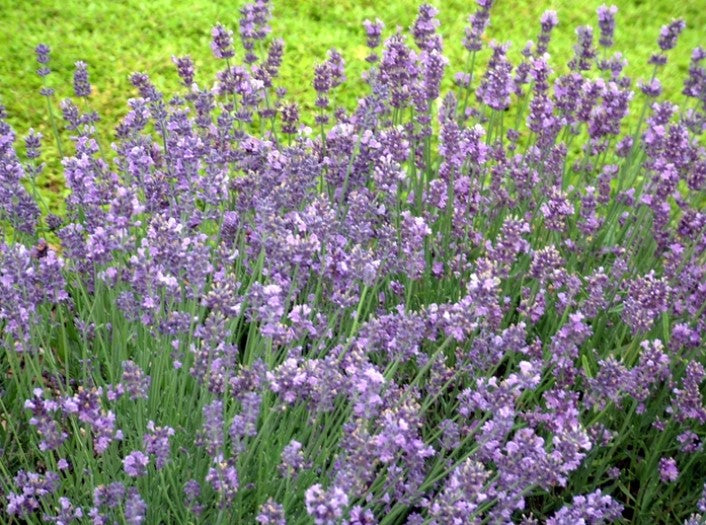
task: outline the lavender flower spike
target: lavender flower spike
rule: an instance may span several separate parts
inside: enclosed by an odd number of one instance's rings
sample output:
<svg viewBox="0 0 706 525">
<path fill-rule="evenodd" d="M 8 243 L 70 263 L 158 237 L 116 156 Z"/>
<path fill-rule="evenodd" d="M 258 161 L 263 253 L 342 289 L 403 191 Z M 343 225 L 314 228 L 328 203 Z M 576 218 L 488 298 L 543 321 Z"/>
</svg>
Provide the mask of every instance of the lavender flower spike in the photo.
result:
<svg viewBox="0 0 706 525">
<path fill-rule="evenodd" d="M 40 64 L 40 68 L 37 70 L 37 74 L 41 77 L 46 77 L 51 71 L 47 65 L 49 61 L 49 57 L 50 49 L 46 44 L 40 44 L 35 47 L 36 59 L 39 64 Z"/>
<path fill-rule="evenodd" d="M 673 49 L 676 45 L 677 40 L 682 31 L 686 28 L 686 23 L 681 19 L 677 19 L 671 23 L 662 27 L 658 41 L 659 48 L 663 51 L 667 51 Z"/>
<path fill-rule="evenodd" d="M 211 33 L 212 39 L 211 44 L 211 48 L 214 56 L 218 59 L 228 59 L 234 56 L 232 31 L 229 30 L 220 23 L 213 27 Z"/>
<path fill-rule="evenodd" d="M 609 7 L 604 4 L 598 8 L 597 12 L 601 36 L 600 34 L 599 45 L 607 48 L 612 46 L 615 28 L 615 16 L 618 11 L 618 9 L 614 4 Z"/>
<path fill-rule="evenodd" d="M 145 475 L 147 467 L 149 463 L 149 457 L 140 451 L 133 451 L 123 459 L 123 466 L 126 474 L 131 477 L 139 477 Z"/>
<path fill-rule="evenodd" d="M 91 94 L 92 88 L 89 81 L 87 68 L 87 64 L 82 61 L 75 62 L 75 69 L 73 82 L 74 88 L 74 92 L 77 97 L 87 97 Z"/>
</svg>

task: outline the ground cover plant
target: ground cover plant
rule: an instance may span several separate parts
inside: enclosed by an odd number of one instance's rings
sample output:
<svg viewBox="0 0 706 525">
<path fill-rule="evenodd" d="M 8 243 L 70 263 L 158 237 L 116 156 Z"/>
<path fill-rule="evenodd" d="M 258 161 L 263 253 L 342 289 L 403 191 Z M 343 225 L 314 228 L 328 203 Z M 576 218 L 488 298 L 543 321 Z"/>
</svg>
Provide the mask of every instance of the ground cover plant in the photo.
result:
<svg viewBox="0 0 706 525">
<path fill-rule="evenodd" d="M 580 25 L 568 64 L 556 63 L 550 56 L 558 13 L 548 10 L 537 23 L 536 37 L 512 64 L 505 44 L 483 40 L 493 1 L 478 0 L 462 38 L 467 58 L 459 71 L 448 66 L 436 8 L 423 4 L 409 30 L 386 28 L 380 19 L 367 20 L 366 93 L 350 111 L 336 102 L 351 68 L 335 48 L 313 69 L 314 115 L 308 119 L 278 82 L 285 42 L 270 33 L 271 3 L 259 0 L 242 8 L 236 35 L 221 23 L 212 29 L 211 51 L 219 67 L 214 83 L 196 83 L 194 62 L 186 55 L 171 59 L 183 84 L 178 93 L 162 92 L 144 72 L 129 76 L 134 93 L 109 142 L 100 137 L 87 64 L 75 63 L 72 98 L 56 100 L 49 46 L 37 45 L 36 56 L 52 133 L 30 132 L 20 141 L 0 111 L 0 206 L 4 238 L 0 245 L 1 407 L 3 523 L 257 523 L 261 524 L 702 523 L 706 520 L 706 410 L 703 399 L 706 290 L 706 151 L 702 145 L 706 119 L 706 50 L 695 48 L 679 95 L 663 96 L 660 77 L 687 23 L 669 19 L 655 38 L 650 77 L 629 79 L 622 54 L 613 50 L 617 8 L 600 6 L 596 26 Z M 61 161 L 68 193 L 62 215 L 52 214 L 37 186 L 52 141 Z"/>
</svg>

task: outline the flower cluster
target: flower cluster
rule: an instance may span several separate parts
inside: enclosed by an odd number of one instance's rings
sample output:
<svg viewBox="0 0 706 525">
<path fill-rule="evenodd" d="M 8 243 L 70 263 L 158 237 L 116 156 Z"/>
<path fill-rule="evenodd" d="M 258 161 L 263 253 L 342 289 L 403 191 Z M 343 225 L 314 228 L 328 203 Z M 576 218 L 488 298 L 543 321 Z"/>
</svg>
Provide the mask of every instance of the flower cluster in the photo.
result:
<svg viewBox="0 0 706 525">
<path fill-rule="evenodd" d="M 407 35 L 401 28 L 387 35 L 382 20 L 365 20 L 367 93 L 352 108 L 337 104 L 337 95 L 354 68 L 333 48 L 312 71 L 311 105 L 289 99 L 278 77 L 285 45 L 271 35 L 271 2 L 257 0 L 242 7 L 237 32 L 220 23 L 211 31 L 211 49 L 220 69 L 211 84 L 199 79 L 189 56 L 172 57 L 182 86 L 173 94 L 163 93 L 144 72 L 129 77 L 135 91 L 109 145 L 96 130 L 88 63 L 76 61 L 72 98 L 59 103 L 69 141 L 57 142 L 67 191 L 64 215 L 48 215 L 34 189 L 46 150 L 43 135 L 32 130 L 20 143 L 0 109 L 0 329 L 4 450 L 1 486 L 5 517 L 29 522 L 156 523 L 312 523 L 323 525 L 526 523 L 697 522 L 706 515 L 702 480 L 706 416 L 704 402 L 706 311 L 706 147 L 706 78 L 703 48 L 694 49 L 683 91 L 683 108 L 664 98 L 658 76 L 686 25 L 678 19 L 656 34 L 653 79 L 637 84 L 628 75 L 622 55 L 612 53 L 619 13 L 613 5 L 597 9 L 597 27 L 579 26 L 570 63 L 550 64 L 551 39 L 560 15 L 548 10 L 539 21 L 537 42 L 528 44 L 515 65 L 505 43 L 484 44 L 494 2 L 480 0 L 458 45 L 469 53 L 464 67 L 445 58 L 438 9 L 422 4 Z M 36 46 L 41 79 L 51 72 L 48 46 Z M 50 110 L 55 93 L 44 87 Z"/>
</svg>

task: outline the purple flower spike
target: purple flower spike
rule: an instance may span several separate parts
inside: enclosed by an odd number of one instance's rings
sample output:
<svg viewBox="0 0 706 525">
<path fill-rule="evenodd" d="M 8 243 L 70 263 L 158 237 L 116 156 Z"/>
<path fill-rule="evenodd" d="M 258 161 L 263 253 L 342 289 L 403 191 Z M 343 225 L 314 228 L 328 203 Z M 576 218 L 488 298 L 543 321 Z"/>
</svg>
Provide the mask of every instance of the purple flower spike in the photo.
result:
<svg viewBox="0 0 706 525">
<path fill-rule="evenodd" d="M 205 479 L 219 495 L 220 507 L 225 508 L 231 505 L 238 491 L 239 485 L 239 477 L 233 460 L 224 461 L 220 456 L 215 458 L 215 466 L 209 469 Z"/>
<path fill-rule="evenodd" d="M 211 456 L 216 456 L 222 450 L 224 442 L 223 419 L 223 401 L 216 400 L 211 403 L 203 407 L 203 427 L 196 440 L 197 445 L 204 447 Z"/>
<path fill-rule="evenodd" d="M 125 390 L 130 396 L 131 400 L 143 399 L 147 399 L 148 397 L 151 380 L 150 376 L 146 375 L 133 361 L 124 361 L 122 364 L 123 369 L 122 380 L 122 384 Z"/>
<path fill-rule="evenodd" d="M 581 26 L 576 29 L 577 39 L 577 43 L 574 47 L 574 57 L 569 63 L 569 67 L 575 71 L 585 71 L 590 70 L 592 62 L 595 57 L 595 50 L 593 47 L 593 28 L 590 26 Z"/>
<path fill-rule="evenodd" d="M 365 20 L 363 24 L 366 34 L 366 44 L 372 51 L 380 46 L 382 32 L 385 26 L 383 22 L 379 19 L 374 20 L 376 21 Z M 379 58 L 377 54 L 371 51 L 366 60 L 371 63 L 377 62 Z"/>
<path fill-rule="evenodd" d="M 256 520 L 261 525 L 286 525 L 285 515 L 283 506 L 277 503 L 271 498 L 264 503 L 260 507 Z"/>
<path fill-rule="evenodd" d="M 476 93 L 479 99 L 494 110 L 504 110 L 510 105 L 510 96 L 514 90 L 514 85 L 511 74 L 512 70 L 512 66 L 506 57 L 507 49 L 507 45 L 492 44 L 493 54 L 488 65 L 485 75 Z"/>
<path fill-rule="evenodd" d="M 282 125 L 282 132 L 289 135 L 297 133 L 299 121 L 299 106 L 295 103 L 290 103 L 283 106 L 281 111 Z"/>
<path fill-rule="evenodd" d="M 464 46 L 470 52 L 474 52 L 479 51 L 482 47 L 482 42 L 481 38 L 489 22 L 490 14 L 490 10 L 493 4 L 493 0 L 475 0 L 480 8 L 472 15 L 468 19 L 469 25 L 466 29 L 466 35 L 463 42 Z"/>
<path fill-rule="evenodd" d="M 608 495 L 603 495 L 600 489 L 594 492 L 585 496 L 581 495 L 574 497 L 571 504 L 565 506 L 554 514 L 546 523 L 549 525 L 574 525 L 578 523 L 589 523 L 597 525 L 610 523 L 620 518 L 622 515 L 623 506 Z"/>
<path fill-rule="evenodd" d="M 144 523 L 146 518 L 147 506 L 142 498 L 136 488 L 132 487 L 128 490 L 128 494 L 124 506 L 124 512 L 125 520 L 128 525 L 140 525 Z"/>
<path fill-rule="evenodd" d="M 667 311 L 671 291 L 665 280 L 656 278 L 653 271 L 643 277 L 627 282 L 627 293 L 623 315 L 623 320 L 630 326 L 634 333 L 645 332 L 651 328 L 657 316 Z"/>
<path fill-rule="evenodd" d="M 155 455 L 155 465 L 158 470 L 162 469 L 166 464 L 169 458 L 170 452 L 169 438 L 175 434 L 174 428 L 168 427 L 156 427 L 153 421 L 149 421 L 147 427 L 149 433 L 144 436 L 143 439 L 146 453 Z"/>
<path fill-rule="evenodd" d="M 325 490 L 318 483 L 308 488 L 305 494 L 305 501 L 308 514 L 312 516 L 316 525 L 333 525 L 338 522 L 343 515 L 343 511 L 348 504 L 348 498 L 344 491 L 337 487 Z"/>
<path fill-rule="evenodd" d="M 65 497 L 59 497 L 59 507 L 57 508 L 58 514 L 54 516 L 48 515 L 44 515 L 42 519 L 44 522 L 51 523 L 58 525 L 69 525 L 75 521 L 80 522 L 83 517 L 83 511 L 81 507 L 75 507 L 69 499 Z"/>
<path fill-rule="evenodd" d="M 35 426 L 42 439 L 39 445 L 40 450 L 44 451 L 49 450 L 56 450 L 67 438 L 68 434 L 62 430 L 54 418 L 54 413 L 59 412 L 61 406 L 56 401 L 43 398 L 43 393 L 42 389 L 38 388 L 34 390 L 34 398 L 30 400 L 25 400 L 25 409 L 31 410 L 32 416 L 28 422 L 33 426 Z"/>
<path fill-rule="evenodd" d="M 615 27 L 615 16 L 618 11 L 617 6 L 611 5 L 610 7 L 603 5 L 598 8 L 597 12 L 600 30 L 601 33 L 599 41 L 600 45 L 607 48 L 612 46 Z"/>
<path fill-rule="evenodd" d="M 658 41 L 659 48 L 663 51 L 667 51 L 672 49 L 676 46 L 677 40 L 682 31 L 687 27 L 683 19 L 678 19 L 662 27 Z"/>
<path fill-rule="evenodd" d="M 82 61 L 75 62 L 75 69 L 73 81 L 74 92 L 77 97 L 88 97 L 91 93 L 92 89 L 89 80 L 87 68 L 87 64 Z"/>
<path fill-rule="evenodd" d="M 55 492 L 59 484 L 59 476 L 55 473 L 50 471 L 43 475 L 33 472 L 27 472 L 21 469 L 14 478 L 14 486 L 18 492 L 11 491 L 6 495 L 7 504 L 5 510 L 9 516 L 16 516 L 20 518 L 28 518 L 40 509 L 45 499 Z"/>
<path fill-rule="evenodd" d="M 51 71 L 47 65 L 49 61 L 50 48 L 45 44 L 40 44 L 35 47 L 36 59 L 39 64 L 40 64 L 40 68 L 37 70 L 37 74 L 41 77 L 46 77 Z"/>
<path fill-rule="evenodd" d="M 558 24 L 558 17 L 556 11 L 552 10 L 548 10 L 543 13 L 540 20 L 541 30 L 537 40 L 536 56 L 541 57 L 547 52 L 549 43 L 551 39 L 551 34 L 553 30 Z"/>
<path fill-rule="evenodd" d="M 126 474 L 131 477 L 140 477 L 145 475 L 146 473 L 149 462 L 149 457 L 140 451 L 133 451 L 123 459 L 123 467 Z"/>
<path fill-rule="evenodd" d="M 172 60 L 177 69 L 177 72 L 181 80 L 185 87 L 189 88 L 193 85 L 195 71 L 193 61 L 189 56 L 179 57 L 173 56 Z"/>
<path fill-rule="evenodd" d="M 211 44 L 211 48 L 214 56 L 218 59 L 228 59 L 234 56 L 232 32 L 220 23 L 213 27 L 211 33 L 212 39 Z"/>
<path fill-rule="evenodd" d="M 411 32 L 418 47 L 423 50 L 429 52 L 434 50 L 440 52 L 442 45 L 441 37 L 437 32 L 438 28 L 440 24 L 437 18 L 438 10 L 429 4 L 423 4 L 419 7 L 418 14 L 411 28 Z"/>
<path fill-rule="evenodd" d="M 706 409 L 700 389 L 700 385 L 706 376 L 706 371 L 701 363 L 691 360 L 686 367 L 686 372 L 682 382 L 681 388 L 673 388 L 673 394 L 672 405 L 670 409 L 675 414 L 678 421 L 683 422 L 690 420 L 696 421 L 700 424 L 706 423 Z"/>
<path fill-rule="evenodd" d="M 673 458 L 661 458 L 659 462 L 659 473 L 661 481 L 665 483 L 675 482 L 679 475 L 679 471 L 677 467 L 676 460 Z"/>
<path fill-rule="evenodd" d="M 664 66 L 667 62 L 667 56 L 664 52 L 673 49 L 676 45 L 679 36 L 686 27 L 685 21 L 678 19 L 669 24 L 662 26 L 658 40 L 658 45 L 661 51 L 652 55 L 649 60 L 649 63 L 658 66 Z"/>
</svg>

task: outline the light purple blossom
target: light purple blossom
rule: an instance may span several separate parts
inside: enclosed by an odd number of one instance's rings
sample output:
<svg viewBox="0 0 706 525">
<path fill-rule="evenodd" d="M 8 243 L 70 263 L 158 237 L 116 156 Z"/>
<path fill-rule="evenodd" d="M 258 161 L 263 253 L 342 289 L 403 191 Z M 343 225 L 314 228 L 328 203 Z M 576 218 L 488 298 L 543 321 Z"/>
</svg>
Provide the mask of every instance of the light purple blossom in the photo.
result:
<svg viewBox="0 0 706 525">
<path fill-rule="evenodd" d="M 234 52 L 232 48 L 233 44 L 232 36 L 232 32 L 219 23 L 213 27 L 211 34 L 212 39 L 211 44 L 211 48 L 214 56 L 218 59 L 228 59 L 234 57 Z"/>
<path fill-rule="evenodd" d="M 140 451 L 134 451 L 124 457 L 122 461 L 124 470 L 127 475 L 131 477 L 140 477 L 145 475 L 146 473 L 149 462 L 149 457 Z"/>
<path fill-rule="evenodd" d="M 316 525 L 334 525 L 343 515 L 344 510 L 348 504 L 348 497 L 339 487 L 333 487 L 328 490 L 324 490 L 318 483 L 308 488 L 305 494 L 305 501 L 308 514 L 313 518 Z"/>
<path fill-rule="evenodd" d="M 615 5 L 607 6 L 602 4 L 597 11 L 599 24 L 601 35 L 600 34 L 599 44 L 604 47 L 611 47 L 613 43 L 613 39 L 615 27 L 615 16 L 619 9 Z"/>
<path fill-rule="evenodd" d="M 673 482 L 677 479 L 679 475 L 679 471 L 677 467 L 676 462 L 674 458 L 661 458 L 659 464 L 659 469 L 660 479 L 665 483 Z"/>
<path fill-rule="evenodd" d="M 87 64 L 82 61 L 75 62 L 75 69 L 73 82 L 74 88 L 74 94 L 78 97 L 88 97 L 91 93 L 92 89 L 89 81 L 87 68 Z"/>
</svg>

